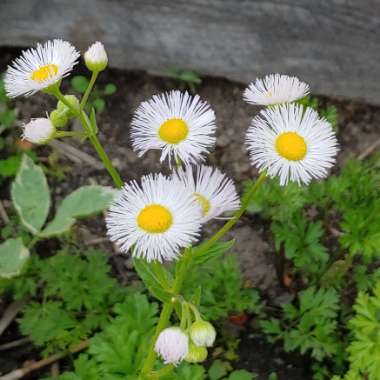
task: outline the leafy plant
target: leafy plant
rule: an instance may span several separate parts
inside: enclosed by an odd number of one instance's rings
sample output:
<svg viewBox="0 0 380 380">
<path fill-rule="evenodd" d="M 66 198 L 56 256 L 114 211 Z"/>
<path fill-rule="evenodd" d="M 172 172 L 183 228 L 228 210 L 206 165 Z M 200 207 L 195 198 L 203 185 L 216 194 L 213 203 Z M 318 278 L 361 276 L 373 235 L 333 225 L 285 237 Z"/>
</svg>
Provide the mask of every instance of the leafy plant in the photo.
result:
<svg viewBox="0 0 380 380">
<path fill-rule="evenodd" d="M 114 190 L 106 187 L 95 185 L 82 187 L 68 195 L 62 202 L 58 209 L 54 218 L 43 228 L 46 222 L 50 207 L 50 192 L 46 177 L 41 168 L 37 165 L 26 155 L 24 155 L 17 176 L 12 184 L 11 191 L 12 201 L 20 221 L 27 231 L 34 236 L 35 241 L 62 234 L 68 232 L 77 219 L 90 216 L 103 211 L 109 204 L 115 196 Z M 28 247 L 26 247 L 21 239 L 15 239 L 11 238 L 1 245 L 2 254 L 0 258 L 0 277 L 7 278 L 17 275 L 21 273 L 27 259 L 30 255 Z M 15 256 L 15 252 L 19 253 Z"/>
<path fill-rule="evenodd" d="M 113 305 L 123 300 L 125 296 L 125 292 L 109 274 L 110 268 L 103 253 L 99 251 L 88 251 L 85 256 L 73 255 L 72 252 L 62 251 L 46 260 L 35 260 L 29 273 L 24 274 L 30 280 L 38 281 L 41 288 L 42 294 L 32 298 L 31 302 L 26 307 L 19 322 L 22 333 L 30 337 L 34 344 L 43 348 L 45 354 L 65 349 L 69 346 L 77 343 L 91 335 L 92 332 L 107 324 Z"/>
<path fill-rule="evenodd" d="M 285 256 L 293 262 L 296 268 L 312 275 L 317 275 L 322 273 L 328 261 L 329 257 L 326 247 L 321 242 L 324 232 L 320 222 L 308 222 L 302 212 L 295 212 L 287 224 L 274 222 L 271 226 L 275 237 L 276 249 L 280 250 L 282 243 L 284 247 Z"/>
<path fill-rule="evenodd" d="M 338 124 L 338 115 L 337 108 L 334 106 L 321 107 L 320 105 L 320 101 L 315 97 L 310 96 L 306 96 L 298 101 L 298 103 L 303 105 L 306 107 L 310 107 L 319 112 L 321 117 L 325 118 L 332 126 L 336 131 Z"/>
<path fill-rule="evenodd" d="M 9 98 L 8 97 L 5 90 L 4 83 L 3 75 L 0 75 L 0 135 L 4 130 L 9 128 L 13 126 L 16 120 L 17 115 L 16 110 L 11 107 Z"/>
<path fill-rule="evenodd" d="M 344 379 L 348 379 L 356 374 L 357 378 L 361 378 L 371 380 L 378 380 L 380 372 L 380 321 L 379 317 L 380 313 L 380 282 L 374 287 L 372 296 L 366 292 L 360 292 L 353 307 L 355 315 L 349 322 L 349 326 L 351 330 L 352 340 L 348 348 L 350 368 L 349 373 Z"/>
<path fill-rule="evenodd" d="M 196 93 L 196 87 L 200 85 L 202 83 L 202 79 L 200 77 L 196 72 L 189 70 L 184 70 L 176 68 L 167 68 L 169 69 L 163 71 L 159 73 L 159 75 L 165 77 L 172 78 L 178 81 L 182 84 L 189 88 L 192 93 Z"/>
<path fill-rule="evenodd" d="M 336 334 L 339 305 L 339 297 L 337 293 L 334 289 L 319 289 L 312 287 L 299 293 L 298 298 L 298 306 L 291 303 L 282 304 L 283 316 L 282 320 L 274 318 L 262 322 L 262 328 L 272 342 L 280 339 L 284 341 L 284 347 L 286 351 L 293 351 L 298 350 L 303 354 L 309 351 L 313 358 L 320 361 L 327 357 L 333 357 L 341 347 Z"/>
<path fill-rule="evenodd" d="M 184 287 L 184 292 L 185 296 L 189 295 L 194 292 L 194 284 L 196 284 L 200 297 L 200 310 L 207 320 L 216 320 L 220 318 L 225 318 L 232 312 L 237 313 L 248 311 L 259 313 L 262 307 L 259 295 L 257 291 L 253 289 L 244 289 L 237 260 L 236 255 L 230 255 L 225 258 L 217 258 L 210 261 L 202 267 L 188 273 L 185 280 Z"/>
</svg>

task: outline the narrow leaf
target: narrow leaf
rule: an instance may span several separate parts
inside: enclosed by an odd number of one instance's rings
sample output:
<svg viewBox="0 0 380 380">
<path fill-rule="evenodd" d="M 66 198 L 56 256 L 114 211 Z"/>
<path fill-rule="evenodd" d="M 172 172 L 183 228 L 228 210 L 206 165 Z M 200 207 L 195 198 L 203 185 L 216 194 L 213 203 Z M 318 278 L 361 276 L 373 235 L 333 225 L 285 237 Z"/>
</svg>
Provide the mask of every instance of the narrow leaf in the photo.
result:
<svg viewBox="0 0 380 380">
<path fill-rule="evenodd" d="M 235 242 L 235 240 L 232 240 L 224 242 L 219 242 L 215 244 L 206 251 L 202 251 L 202 245 L 199 246 L 194 248 L 193 253 L 193 259 L 196 264 L 203 264 L 222 255 L 226 252 L 231 249 Z"/>
<path fill-rule="evenodd" d="M 153 267 L 154 263 L 152 264 L 143 259 L 134 259 L 134 267 L 143 281 L 146 286 L 152 294 L 156 298 L 163 302 L 169 302 L 172 296 L 169 289 L 165 289 L 166 283 L 162 283 L 160 277 L 154 272 Z"/>
</svg>

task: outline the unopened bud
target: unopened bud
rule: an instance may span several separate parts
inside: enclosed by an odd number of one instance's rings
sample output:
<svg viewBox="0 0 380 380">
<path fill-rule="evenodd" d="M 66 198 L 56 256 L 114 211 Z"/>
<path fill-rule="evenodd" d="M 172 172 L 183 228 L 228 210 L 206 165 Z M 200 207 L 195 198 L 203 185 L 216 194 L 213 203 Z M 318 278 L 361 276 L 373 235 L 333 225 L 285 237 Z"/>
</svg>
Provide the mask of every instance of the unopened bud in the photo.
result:
<svg viewBox="0 0 380 380">
<path fill-rule="evenodd" d="M 172 364 L 176 365 L 180 362 L 187 356 L 189 347 L 189 339 L 187 334 L 182 330 L 178 327 L 170 327 L 163 330 L 159 335 L 155 344 L 155 351 L 163 360 L 165 364 Z"/>
<path fill-rule="evenodd" d="M 208 353 L 207 349 L 204 347 L 196 346 L 195 344 L 191 343 L 190 342 L 188 354 L 185 359 L 187 362 L 192 363 L 200 363 L 206 360 Z"/>
<path fill-rule="evenodd" d="M 101 42 L 95 42 L 95 43 L 91 45 L 85 53 L 84 56 L 85 63 L 87 67 L 90 71 L 97 72 L 103 71 L 107 66 L 108 63 L 108 59 L 107 54 L 103 45 Z"/>
<path fill-rule="evenodd" d="M 60 100 L 57 104 L 57 111 L 62 114 L 63 114 L 69 118 L 75 116 L 75 111 L 79 111 L 80 107 L 80 105 L 79 101 L 77 97 L 73 95 L 65 95 L 64 97 L 66 101 L 66 102 L 70 104 L 71 108 L 69 107 Z"/>
<path fill-rule="evenodd" d="M 202 320 L 198 320 L 193 323 L 190 329 L 190 336 L 195 345 L 200 346 L 204 346 L 211 347 L 215 340 L 216 332 L 212 324 L 206 321 Z"/>
<path fill-rule="evenodd" d="M 56 128 L 60 128 L 65 126 L 67 124 L 68 120 L 68 119 L 65 113 L 61 113 L 60 111 L 56 110 L 55 110 L 50 113 L 49 117 L 51 121 Z"/>
<path fill-rule="evenodd" d="M 49 142 L 54 136 L 56 130 L 53 124 L 50 119 L 46 118 L 39 118 L 31 120 L 28 124 L 23 125 L 23 139 L 35 144 L 45 144 Z"/>
</svg>

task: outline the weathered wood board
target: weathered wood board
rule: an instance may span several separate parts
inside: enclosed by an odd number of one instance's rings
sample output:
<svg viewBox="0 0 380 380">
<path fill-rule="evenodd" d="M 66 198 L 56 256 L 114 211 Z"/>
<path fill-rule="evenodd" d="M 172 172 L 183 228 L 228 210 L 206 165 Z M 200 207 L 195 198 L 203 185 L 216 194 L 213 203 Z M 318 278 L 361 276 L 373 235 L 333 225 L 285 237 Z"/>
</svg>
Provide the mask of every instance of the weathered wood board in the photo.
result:
<svg viewBox="0 0 380 380">
<path fill-rule="evenodd" d="M 60 37 L 71 41 L 83 50 L 90 43 L 96 40 L 104 42 L 109 53 L 111 65 L 118 68 L 158 71 L 173 66 L 184 69 L 193 69 L 204 75 L 220 76 L 245 83 L 267 73 L 278 72 L 297 75 L 311 84 L 314 93 L 363 99 L 370 102 L 380 104 L 380 0 L 165 0 L 0 0 L 0 46 L 28 46 L 53 37 Z"/>
</svg>

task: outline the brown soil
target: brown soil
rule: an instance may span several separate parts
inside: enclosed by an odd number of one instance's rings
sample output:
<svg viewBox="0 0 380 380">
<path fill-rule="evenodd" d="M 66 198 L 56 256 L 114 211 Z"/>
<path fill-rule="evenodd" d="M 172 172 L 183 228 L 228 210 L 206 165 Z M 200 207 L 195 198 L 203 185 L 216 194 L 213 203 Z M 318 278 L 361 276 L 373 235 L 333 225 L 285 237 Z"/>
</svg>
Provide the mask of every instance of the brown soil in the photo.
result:
<svg viewBox="0 0 380 380">
<path fill-rule="evenodd" d="M 118 88 L 117 93 L 108 98 L 106 111 L 99 115 L 100 138 L 125 181 L 161 169 L 157 152 L 151 152 L 139 160 L 132 150 L 129 135 L 129 126 L 133 112 L 140 102 L 157 93 L 179 87 L 177 82 L 159 77 L 153 77 L 141 72 L 125 72 L 118 70 L 109 70 L 98 79 L 101 84 L 111 82 L 116 84 Z M 257 173 L 250 165 L 244 146 L 244 135 L 252 117 L 257 114 L 257 109 L 244 103 L 241 96 L 244 86 L 223 79 L 205 78 L 197 91 L 203 99 L 207 99 L 216 112 L 218 127 L 216 148 L 211 154 L 208 162 L 219 167 L 236 181 L 241 190 L 242 181 L 255 177 Z M 274 246 L 267 227 L 258 220 L 247 217 L 240 222 L 231 235 L 238 240 L 235 249 L 239 256 L 245 277 L 275 304 L 291 296 L 279 284 L 273 262 Z M 338 161 L 340 165 L 350 155 L 358 156 L 380 138 L 380 108 L 344 100 L 321 97 L 323 105 L 334 105 L 338 108 L 339 120 L 339 140 L 342 146 Z M 238 366 L 253 370 L 259 374 L 259 380 L 266 380 L 269 373 L 276 370 L 280 380 L 312 379 L 307 369 L 307 358 L 284 354 L 280 347 L 269 345 L 261 335 L 249 328 L 241 335 L 242 341 Z M 95 183 L 112 185 L 107 173 L 95 165 L 75 164 L 64 155 L 60 155 L 60 162 L 69 167 L 65 180 L 61 181 L 51 178 L 50 183 L 55 204 L 64 195 L 84 184 Z M 38 94 L 29 98 L 19 98 L 15 103 L 19 113 L 19 119 L 23 121 L 43 115 L 54 105 L 48 95 Z M 1 353 L 1 359 L 5 354 L 6 360 L 0 360 L 0 374 L 22 365 L 35 351 L 24 348 Z M 127 257 L 116 256 L 114 249 L 107 241 L 99 243 L 110 252 L 110 259 L 115 269 L 115 274 L 122 282 L 127 282 L 129 277 L 134 275 L 130 272 L 131 265 Z M 89 243 L 105 236 L 103 221 L 99 219 L 81 224 L 78 230 L 84 241 Z M 0 71 L 4 70 L 18 50 L 0 50 Z M 82 145 L 70 139 L 71 143 L 94 158 L 94 152 L 88 142 Z M 1 337 L 1 342 L 18 338 L 16 327 L 9 330 L 14 334 Z M 43 158 L 50 152 L 52 148 L 42 148 L 36 152 Z M 3 198 L 7 198 L 7 190 L 4 186 L 0 192 Z M 216 225 L 210 225 L 205 233 L 213 230 Z M 76 73 L 80 73 L 83 68 L 76 69 Z"/>
</svg>

